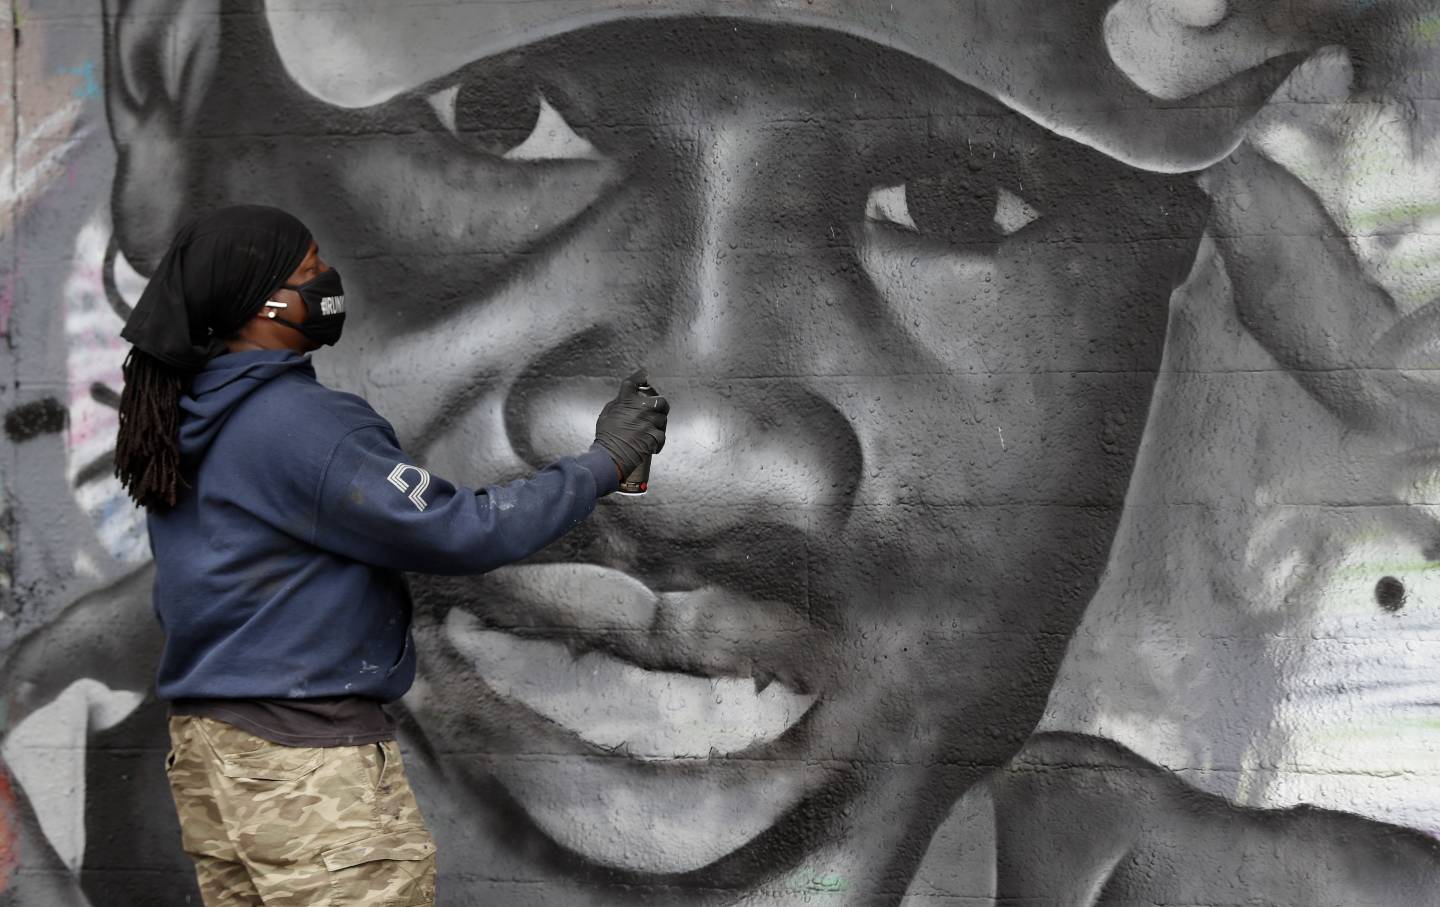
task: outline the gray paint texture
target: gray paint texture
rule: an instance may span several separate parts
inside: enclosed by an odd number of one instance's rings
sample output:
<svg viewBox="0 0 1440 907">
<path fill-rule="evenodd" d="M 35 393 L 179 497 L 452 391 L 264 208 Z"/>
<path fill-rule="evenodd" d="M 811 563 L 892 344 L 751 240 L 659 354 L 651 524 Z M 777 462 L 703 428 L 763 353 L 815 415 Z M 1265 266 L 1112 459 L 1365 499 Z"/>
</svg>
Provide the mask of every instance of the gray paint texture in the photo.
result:
<svg viewBox="0 0 1440 907">
<path fill-rule="evenodd" d="M 17 0 L 0 8 L 0 305 L 5 423 L 0 559 L 4 711 L 0 900 L 15 905 L 196 903 L 163 777 L 164 713 L 150 686 L 156 646 L 143 522 L 110 476 L 124 315 L 173 231 L 191 213 L 235 201 L 275 204 L 298 213 L 345 276 L 354 311 L 343 345 L 315 356 L 325 381 L 368 397 L 427 468 L 468 483 L 515 478 L 583 445 L 614 379 L 642 361 L 675 406 L 671 435 L 644 500 L 605 500 L 591 521 L 534 560 L 470 580 L 413 579 L 421 679 L 399 707 L 410 773 L 439 843 L 442 905 L 1426 904 L 1440 900 L 1440 525 L 1436 508 L 1440 246 L 1440 4 L 1399 0 L 804 0 L 456 0 L 442 3 L 369 0 Z"/>
</svg>

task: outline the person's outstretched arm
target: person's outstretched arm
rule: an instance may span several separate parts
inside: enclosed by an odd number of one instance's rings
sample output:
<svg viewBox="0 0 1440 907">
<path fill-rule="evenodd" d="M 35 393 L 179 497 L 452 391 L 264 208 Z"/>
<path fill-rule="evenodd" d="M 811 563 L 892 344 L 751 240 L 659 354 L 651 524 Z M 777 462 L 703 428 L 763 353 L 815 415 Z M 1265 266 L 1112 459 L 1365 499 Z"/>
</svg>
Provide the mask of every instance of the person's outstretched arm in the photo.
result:
<svg viewBox="0 0 1440 907">
<path fill-rule="evenodd" d="M 354 560 L 398 570 L 443 574 L 481 573 L 535 553 L 584 520 L 595 508 L 597 499 L 618 486 L 618 471 L 608 452 L 597 446 L 578 457 L 560 459 L 530 478 L 474 489 L 454 484 L 412 463 L 383 428 L 371 427 L 354 431 L 338 444 L 322 482 L 311 544 Z"/>
<path fill-rule="evenodd" d="M 646 376 L 639 371 L 622 383 L 618 396 L 607 404 L 596 425 L 596 444 L 578 457 L 560 459 L 528 479 L 473 489 L 457 485 L 418 466 L 406 456 L 388 427 L 372 426 L 356 429 L 337 442 L 322 477 L 310 544 L 359 561 L 393 569 L 440 574 L 477 574 L 534 554 L 584 520 L 593 511 L 598 498 L 615 490 L 621 474 L 633 469 L 641 456 L 662 449 L 669 405 L 663 397 L 638 394 Z"/>
</svg>

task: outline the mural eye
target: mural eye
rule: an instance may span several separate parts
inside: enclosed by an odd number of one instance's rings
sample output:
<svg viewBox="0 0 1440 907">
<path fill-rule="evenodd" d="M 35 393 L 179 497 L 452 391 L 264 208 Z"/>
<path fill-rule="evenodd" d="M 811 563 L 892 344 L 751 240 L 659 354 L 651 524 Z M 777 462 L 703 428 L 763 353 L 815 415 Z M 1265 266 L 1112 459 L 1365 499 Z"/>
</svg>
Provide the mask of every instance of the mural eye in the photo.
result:
<svg viewBox="0 0 1440 907">
<path fill-rule="evenodd" d="M 993 220 L 1004 235 L 1008 236 L 1018 232 L 1025 227 L 1041 218 L 1042 214 L 1022 197 L 1002 187 L 998 190 L 996 210 Z"/>
<path fill-rule="evenodd" d="M 444 130 L 471 151 L 517 161 L 571 160 L 599 160 L 606 156 L 577 132 L 542 94 L 512 95 L 474 82 L 453 84 L 432 93 L 425 98 Z"/>
<path fill-rule="evenodd" d="M 872 188 L 867 199 L 865 216 L 868 220 L 888 223 L 914 231 L 919 230 L 909 210 L 906 184 L 902 183 L 896 185 Z"/>
<path fill-rule="evenodd" d="M 865 215 L 868 221 L 883 223 L 959 245 L 995 243 L 1018 232 L 1042 217 L 1042 213 L 1020 194 L 1002 186 L 945 176 L 925 178 L 892 185 L 872 188 L 867 198 Z"/>
<path fill-rule="evenodd" d="M 552 160 L 597 159 L 604 157 L 589 141 L 580 136 L 542 96 L 536 121 L 526 139 L 519 145 L 505 152 L 503 157 L 514 160 Z"/>
</svg>

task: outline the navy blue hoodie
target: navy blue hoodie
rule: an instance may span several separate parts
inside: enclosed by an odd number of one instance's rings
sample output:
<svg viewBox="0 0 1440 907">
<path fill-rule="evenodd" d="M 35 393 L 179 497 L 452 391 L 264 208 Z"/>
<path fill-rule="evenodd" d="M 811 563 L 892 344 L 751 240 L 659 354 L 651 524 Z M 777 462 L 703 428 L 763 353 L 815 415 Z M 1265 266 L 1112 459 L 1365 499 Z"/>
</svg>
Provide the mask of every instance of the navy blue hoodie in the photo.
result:
<svg viewBox="0 0 1440 907">
<path fill-rule="evenodd" d="M 401 571 L 452 574 L 478 574 L 532 554 L 580 523 L 619 482 L 613 461 L 602 448 L 556 462 L 528 480 L 474 490 L 455 485 L 417 466 L 400 450 L 393 428 L 362 399 L 321 386 L 307 357 L 287 351 L 254 351 L 218 356 L 199 373 L 182 401 L 181 448 L 186 489 L 173 509 L 147 519 L 156 566 L 154 605 L 167 637 L 157 683 L 161 698 L 301 698 L 353 695 L 391 702 L 412 684 L 416 665 L 410 632 L 410 599 Z"/>
</svg>

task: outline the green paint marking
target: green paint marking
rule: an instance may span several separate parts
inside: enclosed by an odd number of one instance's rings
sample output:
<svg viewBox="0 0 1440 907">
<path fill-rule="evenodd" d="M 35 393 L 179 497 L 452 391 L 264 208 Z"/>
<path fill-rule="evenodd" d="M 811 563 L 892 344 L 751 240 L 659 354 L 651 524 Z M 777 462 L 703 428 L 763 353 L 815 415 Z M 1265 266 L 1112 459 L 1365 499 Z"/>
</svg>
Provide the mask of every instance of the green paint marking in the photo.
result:
<svg viewBox="0 0 1440 907">
<path fill-rule="evenodd" d="M 1414 27 L 1414 34 L 1421 42 L 1434 43 L 1440 36 L 1440 15 L 1432 14 L 1421 19 Z"/>
<path fill-rule="evenodd" d="M 816 875 L 803 872 L 798 872 L 788 876 L 786 886 L 789 890 L 796 891 L 827 893 L 839 893 L 849 890 L 851 882 L 837 873 L 827 873 Z"/>
<path fill-rule="evenodd" d="M 833 892 L 839 892 L 847 890 L 850 886 L 847 880 L 835 873 L 831 873 L 811 879 L 810 890 Z"/>
<path fill-rule="evenodd" d="M 1314 734 L 1308 738 L 1316 743 L 1323 744 L 1377 739 L 1392 740 L 1397 735 L 1440 731 L 1440 718 L 1399 718 L 1386 721 L 1380 724 L 1357 727 L 1348 724 L 1330 728 L 1326 732 Z"/>
<path fill-rule="evenodd" d="M 1434 266 L 1440 266 L 1440 253 L 1433 249 L 1420 249 L 1418 250 L 1408 250 L 1402 253 L 1392 253 L 1386 257 L 1385 264 L 1389 267 L 1395 268 L 1422 269 Z"/>
<path fill-rule="evenodd" d="M 1354 226 L 1361 229 L 1368 229 L 1381 226 L 1409 223 L 1433 216 L 1440 216 L 1440 202 L 1428 202 L 1426 203 L 1407 203 L 1387 209 L 1383 209 L 1367 212 L 1355 212 L 1350 219 Z"/>
<path fill-rule="evenodd" d="M 1412 562 L 1373 562 L 1339 568 L 1335 571 L 1335 576 L 1346 577 L 1364 577 L 1378 574 L 1382 575 L 1440 569 L 1440 561 L 1414 561 Z"/>
<path fill-rule="evenodd" d="M 1427 730 L 1432 731 L 1440 730 L 1440 718 L 1407 718 L 1405 719 L 1395 719 L 1387 723 L 1387 727 L 1392 727 Z"/>
</svg>

